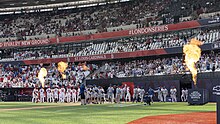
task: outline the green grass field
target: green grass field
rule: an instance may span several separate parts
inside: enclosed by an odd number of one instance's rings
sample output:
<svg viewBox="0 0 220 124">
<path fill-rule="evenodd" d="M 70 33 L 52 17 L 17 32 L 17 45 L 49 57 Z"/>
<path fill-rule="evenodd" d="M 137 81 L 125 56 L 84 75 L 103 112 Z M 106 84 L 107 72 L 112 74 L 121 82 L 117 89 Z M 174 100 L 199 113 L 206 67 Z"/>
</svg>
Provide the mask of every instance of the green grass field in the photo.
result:
<svg viewBox="0 0 220 124">
<path fill-rule="evenodd" d="M 155 103 L 151 106 L 145 106 L 139 103 L 137 104 L 128 103 L 126 104 L 113 104 L 95 105 L 91 105 L 83 106 L 71 104 L 63 103 L 65 104 L 45 103 L 37 103 L 37 104 L 25 102 L 0 102 L 0 124 L 124 124 L 131 121 L 142 117 L 156 115 L 171 114 L 182 113 L 195 112 L 199 112 L 216 111 L 216 104 L 212 103 L 202 106 L 190 106 L 186 103 Z M 43 107 L 45 108 L 38 108 Z"/>
</svg>

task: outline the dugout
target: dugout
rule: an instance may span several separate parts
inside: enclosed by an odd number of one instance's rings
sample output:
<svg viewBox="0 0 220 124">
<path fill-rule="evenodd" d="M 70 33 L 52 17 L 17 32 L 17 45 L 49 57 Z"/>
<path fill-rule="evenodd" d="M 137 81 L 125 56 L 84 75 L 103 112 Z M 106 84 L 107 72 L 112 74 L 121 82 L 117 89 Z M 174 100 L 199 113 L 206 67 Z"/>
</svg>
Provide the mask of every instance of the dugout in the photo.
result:
<svg viewBox="0 0 220 124">
<path fill-rule="evenodd" d="M 165 86 L 169 91 L 171 86 L 175 86 L 176 87 L 178 91 L 177 95 L 178 99 L 180 102 L 181 88 L 188 88 L 188 89 L 192 88 L 193 83 L 191 78 L 191 74 L 179 74 L 177 75 L 161 75 L 153 76 L 139 77 L 135 77 L 117 78 L 117 77 L 110 79 L 104 79 L 86 80 L 86 84 L 89 85 L 93 85 L 93 84 L 107 88 L 110 84 L 115 85 L 121 85 L 125 82 L 130 82 L 134 84 L 134 86 L 138 86 L 142 87 L 146 90 L 150 87 L 154 88 L 154 89 L 160 86 Z M 207 72 L 205 73 L 199 73 L 198 76 L 197 83 L 197 87 L 203 89 L 207 89 L 209 93 L 209 101 L 211 102 L 215 102 L 216 100 L 216 96 L 212 93 L 214 92 L 213 89 L 215 86 L 220 85 L 220 72 Z"/>
</svg>

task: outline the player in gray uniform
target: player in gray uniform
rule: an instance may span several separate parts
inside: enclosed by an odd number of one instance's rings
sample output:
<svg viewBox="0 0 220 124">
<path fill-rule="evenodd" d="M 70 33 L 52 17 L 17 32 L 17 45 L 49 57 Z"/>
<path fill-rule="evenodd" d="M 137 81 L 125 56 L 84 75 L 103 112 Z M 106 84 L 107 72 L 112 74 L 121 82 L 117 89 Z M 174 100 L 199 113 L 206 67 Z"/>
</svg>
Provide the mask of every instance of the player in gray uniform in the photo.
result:
<svg viewBox="0 0 220 124">
<path fill-rule="evenodd" d="M 126 87 L 124 85 L 121 89 L 121 100 L 124 100 L 125 102 L 126 89 Z"/>
<path fill-rule="evenodd" d="M 111 85 L 108 89 L 108 96 L 109 102 L 113 103 L 114 99 L 114 89 Z"/>
<path fill-rule="evenodd" d="M 166 102 L 166 99 L 168 95 L 168 91 L 165 86 L 164 88 L 162 88 L 163 101 Z"/>
<path fill-rule="evenodd" d="M 100 90 L 101 90 L 101 99 L 100 104 L 104 103 L 102 104 L 104 104 L 105 100 L 105 90 L 103 88 L 102 86 Z"/>
<path fill-rule="evenodd" d="M 158 99 L 160 103 L 161 102 L 163 101 L 162 91 L 160 90 L 163 88 L 159 87 L 157 91 L 158 95 Z"/>
<path fill-rule="evenodd" d="M 140 91 L 141 104 L 142 102 L 143 104 L 144 94 L 145 94 L 145 90 L 142 88 Z"/>
<path fill-rule="evenodd" d="M 116 103 L 120 103 L 121 93 L 121 88 L 117 86 L 116 91 Z"/>
<path fill-rule="evenodd" d="M 136 88 L 138 87 L 134 88 L 134 90 L 133 94 L 134 92 L 133 97 L 133 104 L 136 100 L 136 104 L 138 101 L 138 88 Z"/>
</svg>

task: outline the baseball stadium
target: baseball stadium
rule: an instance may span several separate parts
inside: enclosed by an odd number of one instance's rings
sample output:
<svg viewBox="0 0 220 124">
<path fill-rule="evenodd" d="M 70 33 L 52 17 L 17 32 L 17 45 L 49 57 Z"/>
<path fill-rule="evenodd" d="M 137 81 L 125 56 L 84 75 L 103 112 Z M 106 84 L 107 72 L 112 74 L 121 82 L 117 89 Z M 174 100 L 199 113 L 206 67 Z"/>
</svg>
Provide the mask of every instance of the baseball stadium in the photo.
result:
<svg viewBox="0 0 220 124">
<path fill-rule="evenodd" d="M 220 124 L 220 11 L 220 0 L 18 0 L 0 0 L 0 124 Z"/>
</svg>

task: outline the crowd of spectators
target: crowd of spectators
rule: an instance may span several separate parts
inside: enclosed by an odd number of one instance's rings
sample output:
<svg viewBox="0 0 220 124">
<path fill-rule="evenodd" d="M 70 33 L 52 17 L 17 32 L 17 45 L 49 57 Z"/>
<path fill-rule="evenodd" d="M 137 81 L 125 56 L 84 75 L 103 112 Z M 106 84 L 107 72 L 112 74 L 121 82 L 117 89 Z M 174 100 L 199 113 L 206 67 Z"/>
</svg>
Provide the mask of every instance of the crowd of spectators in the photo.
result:
<svg viewBox="0 0 220 124">
<path fill-rule="evenodd" d="M 143 59 L 130 61 L 126 62 L 122 61 L 111 62 L 107 62 L 101 66 L 100 65 L 101 70 L 94 73 L 88 78 L 92 79 L 101 79 L 117 77 L 119 78 L 124 77 L 138 77 L 145 76 L 160 75 L 181 74 L 189 73 L 190 72 L 186 72 L 185 65 L 182 57 L 176 57 L 178 56 L 174 57 L 163 58 L 151 59 Z M 215 53 L 214 52 L 207 54 L 203 54 L 197 64 L 198 71 L 199 73 L 216 71 L 220 71 L 220 53 Z"/>
<path fill-rule="evenodd" d="M 46 68 L 48 73 L 46 77 L 45 78 L 45 82 L 46 86 L 73 86 L 77 86 L 83 82 L 85 78 L 93 72 L 93 71 L 98 69 L 98 65 L 92 64 L 80 63 L 76 65 L 74 63 L 70 63 L 69 62 L 68 67 L 65 71 L 66 77 L 66 79 L 62 79 L 62 77 L 57 68 L 56 64 L 54 63 L 52 64 L 47 66 L 39 65 L 27 65 L 25 66 L 21 65 L 1 64 L 0 67 L 0 87 L 14 87 L 12 88 L 21 87 L 32 87 L 32 88 L 36 86 L 40 88 L 41 84 L 37 76 L 41 67 L 45 67 Z"/>
<path fill-rule="evenodd" d="M 27 60 L 39 59 L 50 58 L 61 58 L 79 56 L 85 56 L 102 54 L 106 54 L 124 52 L 131 52 L 143 50 L 149 50 L 165 48 L 181 47 L 186 44 L 187 44 L 190 38 L 194 37 L 201 41 L 205 44 L 209 43 L 213 43 L 220 40 L 220 32 L 219 28 L 216 28 L 216 29 L 196 30 L 193 32 L 187 31 L 179 32 L 179 34 L 171 33 L 164 35 L 160 35 L 152 36 L 154 35 L 147 36 L 149 35 L 124 38 L 118 40 L 106 41 L 99 43 L 95 42 L 90 44 L 86 47 L 83 48 L 83 47 L 77 50 L 76 49 L 68 50 L 68 48 L 64 47 L 61 49 L 43 49 L 39 50 L 33 49 L 31 50 L 29 49 L 21 51 L 13 50 L 15 51 L 7 51 L 4 53 L 6 57 L 5 59 L 2 55 L 1 61 L 6 61 Z"/>
<path fill-rule="evenodd" d="M 158 75 L 183 74 L 190 73 L 185 71 L 185 65 L 183 62 L 183 58 L 179 56 L 173 57 L 165 57 L 149 58 L 145 58 L 133 60 L 128 61 L 128 60 L 124 61 L 120 60 L 116 61 L 108 62 L 98 65 L 99 64 L 91 64 L 81 63 L 77 64 L 71 63 L 67 64 L 69 65 L 65 72 L 67 78 L 63 79 L 57 69 L 56 64 L 52 64 L 44 67 L 47 69 L 48 73 L 46 77 L 45 76 L 46 82 L 46 86 L 63 86 L 61 85 L 70 86 L 77 86 L 82 83 L 84 79 L 102 79 L 118 77 L 118 78 L 125 77 L 136 77 Z M 41 86 L 41 85 L 37 77 L 37 75 L 42 65 L 18 65 L 2 64 L 0 72 L 0 87 L 30 87 Z M 199 73 L 207 72 L 220 71 L 220 53 L 216 52 L 216 53 L 213 52 L 209 53 L 203 53 L 199 61 L 196 65 Z"/>
<path fill-rule="evenodd" d="M 98 31 L 95 32 L 103 32 L 107 31 L 107 28 L 133 24 L 139 24 L 147 26 L 149 25 L 149 22 L 164 18 L 169 19 L 167 18 L 172 18 L 177 15 L 180 17 L 185 16 L 189 16 L 194 10 L 198 10 L 202 8 L 208 12 L 213 12 L 219 10 L 218 6 L 219 1 L 215 0 L 203 0 L 202 2 L 199 0 L 194 1 L 184 0 L 132 0 L 132 1 L 114 4 L 110 4 L 92 7 L 80 8 L 73 9 L 67 10 L 56 10 L 49 12 L 38 12 L 17 14 L 5 15 L 1 15 L 0 22 L 0 38 L 10 38 L 11 41 L 15 36 L 20 40 L 26 40 L 26 36 L 38 36 L 42 35 L 49 36 L 49 34 L 54 34 L 59 36 L 64 33 L 68 35 L 81 35 L 81 33 L 74 33 L 74 32 L 94 29 Z M 194 5 L 194 7 L 191 6 Z"/>
</svg>

